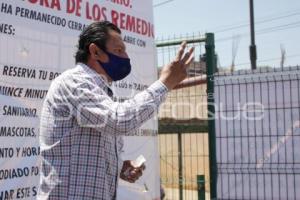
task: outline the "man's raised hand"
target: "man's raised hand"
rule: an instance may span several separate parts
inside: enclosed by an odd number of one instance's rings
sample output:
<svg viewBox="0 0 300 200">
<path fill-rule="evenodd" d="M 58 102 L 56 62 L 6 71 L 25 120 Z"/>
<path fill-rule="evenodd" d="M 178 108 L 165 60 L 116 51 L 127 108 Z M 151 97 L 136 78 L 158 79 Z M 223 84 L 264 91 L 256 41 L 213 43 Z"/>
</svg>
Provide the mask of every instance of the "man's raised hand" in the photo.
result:
<svg viewBox="0 0 300 200">
<path fill-rule="evenodd" d="M 163 68 L 161 72 L 159 80 L 166 85 L 166 87 L 170 90 L 171 90 L 183 80 L 187 77 L 187 69 L 193 60 L 194 58 L 193 54 L 194 50 L 194 47 L 190 48 L 187 52 L 185 52 L 186 46 L 186 42 L 183 42 L 180 47 L 175 58 L 175 59 L 165 66 Z"/>
</svg>

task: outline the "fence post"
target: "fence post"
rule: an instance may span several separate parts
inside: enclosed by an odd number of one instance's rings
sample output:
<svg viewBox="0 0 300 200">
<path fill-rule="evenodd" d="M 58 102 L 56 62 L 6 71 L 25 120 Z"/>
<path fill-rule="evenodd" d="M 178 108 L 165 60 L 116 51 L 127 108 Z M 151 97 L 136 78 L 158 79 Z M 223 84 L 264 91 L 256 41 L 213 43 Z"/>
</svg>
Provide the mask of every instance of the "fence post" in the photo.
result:
<svg viewBox="0 0 300 200">
<path fill-rule="evenodd" d="M 207 105 L 208 113 L 208 124 L 209 154 L 210 176 L 210 195 L 211 199 L 217 199 L 217 173 L 216 150 L 216 146 L 215 123 L 215 116 L 214 93 L 214 74 L 216 67 L 215 53 L 214 34 L 212 33 L 207 33 L 206 36 L 206 42 L 205 46 L 206 52 L 206 63 L 207 71 L 206 69 L 207 79 L 207 99 L 208 107 Z"/>
<path fill-rule="evenodd" d="M 183 171 L 182 156 L 183 156 L 182 153 L 183 153 L 182 150 L 182 133 L 179 132 L 178 135 L 178 159 L 179 163 L 178 161 L 179 169 L 179 200 L 183 200 L 183 173 L 182 169 Z"/>
<path fill-rule="evenodd" d="M 205 200 L 205 175 L 197 175 L 197 180 L 198 196 L 198 200 Z"/>
</svg>

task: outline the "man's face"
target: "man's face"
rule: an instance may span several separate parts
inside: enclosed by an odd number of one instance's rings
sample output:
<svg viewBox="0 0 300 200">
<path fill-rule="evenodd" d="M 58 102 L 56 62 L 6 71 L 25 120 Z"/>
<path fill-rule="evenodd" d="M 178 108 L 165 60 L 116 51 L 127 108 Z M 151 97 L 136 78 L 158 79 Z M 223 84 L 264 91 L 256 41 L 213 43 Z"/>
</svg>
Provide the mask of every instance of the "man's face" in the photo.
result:
<svg viewBox="0 0 300 200">
<path fill-rule="evenodd" d="M 111 53 L 124 58 L 128 58 L 128 55 L 126 51 L 126 47 L 122 39 L 121 35 L 117 32 L 113 30 L 110 30 L 109 32 L 109 36 L 110 36 L 106 44 L 107 51 Z"/>
</svg>

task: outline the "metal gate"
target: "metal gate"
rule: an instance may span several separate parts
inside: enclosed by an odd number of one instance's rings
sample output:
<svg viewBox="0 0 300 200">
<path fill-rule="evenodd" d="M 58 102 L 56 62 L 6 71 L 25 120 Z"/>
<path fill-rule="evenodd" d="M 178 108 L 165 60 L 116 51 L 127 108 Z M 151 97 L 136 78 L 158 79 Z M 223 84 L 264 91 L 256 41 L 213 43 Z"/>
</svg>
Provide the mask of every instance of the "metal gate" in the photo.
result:
<svg viewBox="0 0 300 200">
<path fill-rule="evenodd" d="M 189 46 L 195 46 L 195 60 L 188 70 L 188 78 L 169 94 L 167 99 L 160 109 L 159 120 L 159 133 L 160 163 L 161 181 L 165 194 L 165 200 L 177 200 L 210 199 L 215 197 L 216 193 L 216 164 L 214 126 L 214 120 L 208 120 L 214 112 L 214 108 L 209 102 L 213 102 L 213 75 L 215 68 L 214 35 L 209 33 L 203 37 L 177 38 L 160 41 L 157 42 L 157 57 L 159 66 L 163 66 L 169 62 L 175 57 L 178 48 L 182 41 L 186 40 Z M 208 132 L 213 133 L 208 135 Z"/>
</svg>

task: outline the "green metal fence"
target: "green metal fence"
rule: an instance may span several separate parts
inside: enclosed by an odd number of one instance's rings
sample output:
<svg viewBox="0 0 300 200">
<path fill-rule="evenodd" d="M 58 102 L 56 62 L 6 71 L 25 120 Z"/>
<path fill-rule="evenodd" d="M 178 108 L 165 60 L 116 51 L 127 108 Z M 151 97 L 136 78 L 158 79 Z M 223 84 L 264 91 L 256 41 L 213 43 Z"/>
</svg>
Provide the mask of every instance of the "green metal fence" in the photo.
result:
<svg viewBox="0 0 300 200">
<path fill-rule="evenodd" d="M 218 181 L 218 199 L 230 199 L 277 200 L 296 200 L 300 199 L 300 153 L 299 149 L 300 143 L 300 66 L 291 67 L 277 68 L 266 66 L 253 71 L 249 70 L 242 70 L 231 73 L 227 72 L 216 74 L 214 83 L 215 87 L 216 129 Z"/>
<path fill-rule="evenodd" d="M 214 34 L 208 33 L 204 37 L 198 36 L 189 37 L 189 39 L 183 38 L 176 38 L 157 41 L 157 58 L 159 66 L 163 66 L 169 62 L 175 57 L 178 48 L 182 41 L 187 41 L 189 47 L 195 46 L 195 60 L 188 70 L 188 79 L 169 94 L 166 102 L 162 105 L 159 116 L 159 138 L 161 182 L 166 194 L 165 200 L 175 200 L 212 199 L 216 198 L 216 156 L 215 137 L 214 133 L 215 127 L 213 120 L 207 120 L 214 112 L 214 107 L 207 102 L 213 103 L 213 74 L 215 69 Z"/>
<path fill-rule="evenodd" d="M 194 37 L 187 42 L 196 48 L 195 54 L 196 58 L 189 70 L 189 76 L 187 80 L 170 93 L 166 102 L 161 108 L 159 122 L 160 167 L 162 184 L 166 192 L 166 200 L 220 199 L 225 200 L 243 200 L 247 199 L 260 200 L 290 200 L 296 200 L 300 199 L 300 80 L 300 66 L 277 68 L 267 66 L 261 67 L 257 70 L 240 70 L 235 72 L 225 71 L 216 73 L 216 58 L 214 50 L 214 34 L 206 34 L 205 37 Z M 158 42 L 158 63 L 162 66 L 174 58 L 177 49 L 183 38 L 169 42 Z"/>
</svg>

